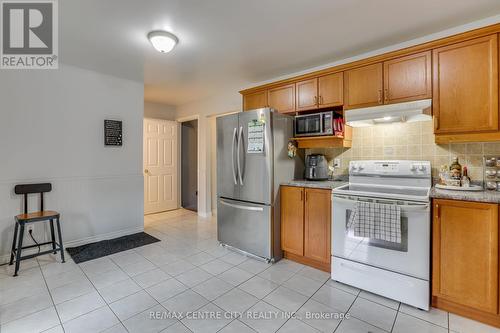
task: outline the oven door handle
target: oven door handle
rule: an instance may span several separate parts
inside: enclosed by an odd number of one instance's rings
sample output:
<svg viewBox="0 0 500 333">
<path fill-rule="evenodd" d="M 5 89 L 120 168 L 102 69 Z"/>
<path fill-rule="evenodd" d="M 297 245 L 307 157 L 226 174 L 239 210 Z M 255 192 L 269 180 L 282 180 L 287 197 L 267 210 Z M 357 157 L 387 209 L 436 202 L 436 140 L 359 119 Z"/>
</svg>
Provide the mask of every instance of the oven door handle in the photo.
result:
<svg viewBox="0 0 500 333">
<path fill-rule="evenodd" d="M 429 203 L 417 204 L 401 205 L 396 203 L 397 202 L 391 203 L 377 202 L 377 199 L 371 200 L 366 200 L 354 198 L 353 199 L 339 196 L 333 196 L 333 202 L 341 202 L 346 203 L 353 204 L 359 201 L 364 202 L 369 202 L 385 204 L 392 204 L 396 206 L 399 206 L 402 210 L 407 211 L 424 211 L 429 210 L 430 206 L 430 204 Z"/>
<path fill-rule="evenodd" d="M 406 211 L 428 211 L 430 208 L 430 204 L 424 204 L 422 205 L 408 205 L 402 206 L 400 207 Z"/>
</svg>

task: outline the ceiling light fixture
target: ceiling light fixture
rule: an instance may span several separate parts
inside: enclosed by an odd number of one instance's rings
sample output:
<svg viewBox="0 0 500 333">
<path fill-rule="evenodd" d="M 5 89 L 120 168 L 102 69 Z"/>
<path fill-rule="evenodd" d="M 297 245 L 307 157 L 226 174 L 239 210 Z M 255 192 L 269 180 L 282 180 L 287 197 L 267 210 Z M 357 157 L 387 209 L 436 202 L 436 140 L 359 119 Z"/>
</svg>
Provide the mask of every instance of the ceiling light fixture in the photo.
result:
<svg viewBox="0 0 500 333">
<path fill-rule="evenodd" d="M 165 31 L 153 31 L 148 34 L 148 38 L 153 46 L 156 50 L 162 53 L 167 53 L 171 51 L 176 45 L 179 41 L 177 37 L 173 34 L 169 32 Z"/>
</svg>

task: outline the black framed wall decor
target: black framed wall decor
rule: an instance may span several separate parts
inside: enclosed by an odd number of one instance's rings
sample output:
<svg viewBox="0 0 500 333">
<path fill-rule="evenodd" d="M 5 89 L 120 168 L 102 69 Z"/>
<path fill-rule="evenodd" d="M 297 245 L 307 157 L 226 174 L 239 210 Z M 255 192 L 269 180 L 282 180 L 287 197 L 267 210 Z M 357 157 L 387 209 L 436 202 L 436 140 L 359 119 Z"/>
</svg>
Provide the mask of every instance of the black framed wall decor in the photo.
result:
<svg viewBox="0 0 500 333">
<path fill-rule="evenodd" d="M 104 120 L 104 142 L 105 146 L 122 146 L 123 142 L 122 123 L 122 121 L 114 120 Z"/>
</svg>

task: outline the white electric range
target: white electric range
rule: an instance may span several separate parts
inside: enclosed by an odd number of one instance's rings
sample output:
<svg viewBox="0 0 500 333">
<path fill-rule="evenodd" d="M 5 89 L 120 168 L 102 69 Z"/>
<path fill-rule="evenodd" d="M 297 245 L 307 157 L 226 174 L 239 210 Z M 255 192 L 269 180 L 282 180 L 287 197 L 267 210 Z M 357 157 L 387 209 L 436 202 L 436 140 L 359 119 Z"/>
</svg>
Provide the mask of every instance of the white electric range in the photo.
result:
<svg viewBox="0 0 500 333">
<path fill-rule="evenodd" d="M 430 206 L 429 193 L 431 186 L 431 164 L 427 161 L 392 160 L 388 161 L 367 160 L 363 161 L 351 161 L 349 168 L 349 183 L 332 191 L 332 279 L 350 285 L 423 309 L 428 311 L 430 302 Z M 395 243 L 382 240 L 354 236 L 354 232 L 347 227 L 350 214 L 354 211 L 357 201 L 363 201 L 395 205 L 401 208 L 401 243 Z"/>
</svg>

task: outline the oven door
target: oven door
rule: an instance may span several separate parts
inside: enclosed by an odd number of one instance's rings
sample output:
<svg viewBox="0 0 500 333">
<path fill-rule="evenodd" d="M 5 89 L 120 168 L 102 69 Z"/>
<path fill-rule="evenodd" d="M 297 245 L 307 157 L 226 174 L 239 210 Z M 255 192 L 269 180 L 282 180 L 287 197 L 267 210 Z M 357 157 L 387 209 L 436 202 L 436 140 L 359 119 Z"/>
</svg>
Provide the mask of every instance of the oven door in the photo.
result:
<svg viewBox="0 0 500 333">
<path fill-rule="evenodd" d="M 323 122 L 323 118 L 321 113 L 313 114 L 298 116 L 295 117 L 294 127 L 295 137 L 306 136 L 316 136 L 322 134 Z"/>
<path fill-rule="evenodd" d="M 430 270 L 430 204 L 426 202 L 403 201 L 368 197 L 362 197 L 334 194 L 333 199 L 333 205 L 332 250 L 333 256 L 423 279 L 428 279 Z M 401 209 L 401 243 L 394 243 L 380 240 L 354 236 L 354 232 L 346 227 L 350 215 L 354 210 L 356 201 L 364 201 L 398 205 Z"/>
</svg>

